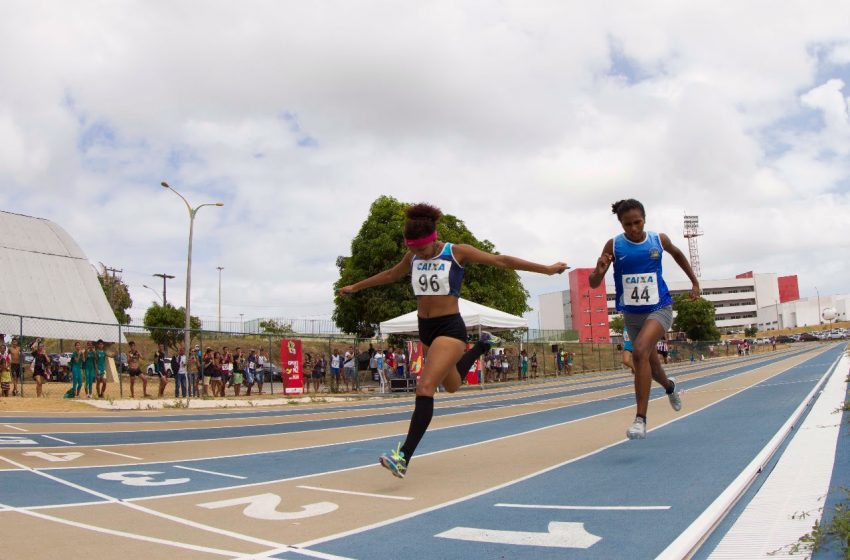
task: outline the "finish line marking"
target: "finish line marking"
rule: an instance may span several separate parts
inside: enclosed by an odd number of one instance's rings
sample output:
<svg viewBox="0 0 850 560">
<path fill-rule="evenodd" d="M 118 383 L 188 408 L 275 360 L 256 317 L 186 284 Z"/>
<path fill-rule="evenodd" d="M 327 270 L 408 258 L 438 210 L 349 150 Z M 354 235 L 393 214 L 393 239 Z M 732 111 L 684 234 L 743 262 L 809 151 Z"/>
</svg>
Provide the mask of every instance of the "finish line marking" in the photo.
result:
<svg viewBox="0 0 850 560">
<path fill-rule="evenodd" d="M 71 445 L 75 445 L 75 443 L 67 440 L 65 440 L 51 436 L 47 435 L 45 435 L 41 436 L 52 440 L 53 440 Z"/>
<path fill-rule="evenodd" d="M 494 507 L 503 507 L 531 509 L 577 510 L 606 511 L 644 511 L 669 510 L 672 506 L 594 506 L 550 505 L 524 504 L 498 503 Z"/>
<path fill-rule="evenodd" d="M 178 465 L 174 465 L 174 468 L 179 469 L 193 471 L 208 474 L 236 479 L 243 480 L 247 479 L 247 477 L 217 472 L 200 469 L 182 466 Z"/>
<path fill-rule="evenodd" d="M 118 456 L 132 459 L 137 460 L 142 460 L 141 458 L 124 454 L 119 453 L 105 450 L 97 448 L 95 451 Z"/>
<path fill-rule="evenodd" d="M 410 501 L 414 499 L 413 497 L 409 497 L 388 495 L 377 494 L 343 490 L 318 487 L 303 485 L 298 486 L 298 488 L 335 493 L 360 496 L 386 499 L 390 499 Z"/>
</svg>

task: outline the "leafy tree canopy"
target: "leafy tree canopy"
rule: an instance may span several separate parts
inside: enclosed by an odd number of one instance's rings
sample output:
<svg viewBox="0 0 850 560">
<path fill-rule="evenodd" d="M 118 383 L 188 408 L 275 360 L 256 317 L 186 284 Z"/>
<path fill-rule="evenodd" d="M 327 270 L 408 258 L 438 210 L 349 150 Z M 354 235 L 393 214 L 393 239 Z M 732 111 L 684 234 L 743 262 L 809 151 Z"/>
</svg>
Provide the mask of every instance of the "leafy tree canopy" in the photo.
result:
<svg viewBox="0 0 850 560">
<path fill-rule="evenodd" d="M 119 324 L 129 324 L 131 319 L 126 311 L 132 307 L 133 303 L 129 293 L 128 287 L 123 281 L 119 275 L 112 275 L 106 270 L 106 266 L 101 263 L 101 269 L 97 272 L 98 279 L 102 288 Z"/>
<path fill-rule="evenodd" d="M 720 339 L 720 334 L 715 322 L 715 309 L 713 303 L 703 298 L 692 300 L 686 295 L 682 294 L 674 296 L 673 310 L 677 313 L 672 330 L 685 332 L 690 340 L 697 341 L 714 341 Z"/>
<path fill-rule="evenodd" d="M 273 319 L 259 321 L 259 327 L 263 333 L 265 333 L 277 336 L 288 336 L 294 334 L 294 330 L 290 324 L 280 322 Z"/>
<path fill-rule="evenodd" d="M 409 205 L 387 196 L 381 196 L 372 203 L 369 214 L 351 244 L 351 256 L 339 256 L 336 262 L 341 276 L 334 285 L 335 299 L 334 321 L 344 332 L 365 337 L 375 336 L 380 322 L 414 310 L 418 307 L 408 280 L 364 290 L 350 297 L 341 297 L 338 293 L 339 288 L 359 281 L 392 267 L 402 259 L 407 250 L 403 240 L 404 214 Z M 530 310 L 527 304 L 528 294 L 515 271 L 490 266 L 466 265 L 461 295 L 465 299 L 517 315 Z M 485 251 L 497 254 L 492 243 L 486 240 L 479 241 L 467 228 L 463 221 L 452 215 L 444 215 L 437 224 L 439 240 L 460 244 L 468 244 Z"/>
<path fill-rule="evenodd" d="M 158 344 L 163 344 L 168 348 L 175 349 L 184 341 L 185 313 L 185 307 L 175 308 L 170 303 L 164 306 L 154 303 L 146 312 L 144 318 L 144 327 L 150 331 L 151 339 Z M 190 324 L 192 330 L 200 330 L 202 321 L 197 317 L 191 315 Z"/>
<path fill-rule="evenodd" d="M 609 322 L 609 326 L 610 330 L 622 334 L 625 328 L 623 314 L 619 314 L 612 317 Z"/>
</svg>

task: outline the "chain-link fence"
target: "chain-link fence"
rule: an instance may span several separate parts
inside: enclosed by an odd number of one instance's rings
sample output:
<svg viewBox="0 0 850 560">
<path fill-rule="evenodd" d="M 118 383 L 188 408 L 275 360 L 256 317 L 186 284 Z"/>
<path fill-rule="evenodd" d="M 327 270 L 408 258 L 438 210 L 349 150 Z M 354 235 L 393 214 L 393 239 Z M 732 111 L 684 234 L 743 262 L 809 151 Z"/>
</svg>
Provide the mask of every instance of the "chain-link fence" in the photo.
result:
<svg viewBox="0 0 850 560">
<path fill-rule="evenodd" d="M 257 395 L 280 395 L 284 393 L 281 360 L 281 334 L 197 330 L 191 332 L 185 380 L 177 378 L 181 362 L 172 360 L 184 339 L 184 330 L 176 328 L 147 328 L 135 325 L 107 324 L 13 315 L 0 313 L 0 328 L 11 351 L 13 383 L 12 393 L 24 396 L 43 395 L 47 383 L 57 387 L 67 396 L 86 396 L 73 392 L 75 371 L 87 381 L 83 385 L 85 392 L 106 398 L 176 396 L 197 397 Z M 577 342 L 572 331 L 529 331 L 504 332 L 505 343 L 481 358 L 482 382 L 535 380 L 547 377 L 598 371 L 623 370 L 621 345 Z M 364 340 L 342 334 L 308 334 L 295 332 L 284 337 L 302 340 L 304 392 L 336 393 L 378 390 L 383 387 L 369 357 L 376 351 L 395 352 L 400 362 L 409 363 L 407 338 L 395 337 Z M 697 342 L 669 341 L 666 362 L 673 363 L 737 355 L 739 347 L 721 342 Z M 247 363 L 253 353 L 255 364 L 262 363 L 261 371 L 252 371 L 253 384 L 247 383 L 248 371 L 234 379 L 232 371 L 223 374 L 222 385 L 212 390 L 209 366 L 225 362 L 224 356 L 241 353 Z M 107 358 L 106 384 L 103 391 L 89 387 L 86 362 L 79 363 L 75 357 L 93 355 L 95 378 L 99 373 L 97 341 L 103 341 L 102 350 Z M 357 373 L 355 379 L 347 379 L 342 370 L 338 377 L 330 374 L 331 359 L 335 351 L 338 356 L 353 355 Z M 746 353 L 761 353 L 775 349 L 772 344 L 752 344 Z M 386 376 L 391 379 L 395 374 L 410 375 L 403 368 Z M 323 371 L 313 367 L 324 359 Z M 214 361 L 214 353 L 220 354 L 219 362 Z"/>
</svg>

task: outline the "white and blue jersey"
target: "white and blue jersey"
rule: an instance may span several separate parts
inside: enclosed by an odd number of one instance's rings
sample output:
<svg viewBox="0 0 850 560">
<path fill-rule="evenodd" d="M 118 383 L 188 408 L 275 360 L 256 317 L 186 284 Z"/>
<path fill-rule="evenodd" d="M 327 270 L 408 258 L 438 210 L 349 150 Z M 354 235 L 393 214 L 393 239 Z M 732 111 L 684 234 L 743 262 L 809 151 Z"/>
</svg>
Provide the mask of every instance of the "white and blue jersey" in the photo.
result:
<svg viewBox="0 0 850 560">
<path fill-rule="evenodd" d="M 464 268 L 456 261 L 453 255 L 451 243 L 444 243 L 442 251 L 436 256 L 430 259 L 420 259 L 414 256 L 411 265 L 411 282 L 415 296 L 449 295 L 459 297 L 464 272 Z"/>
<path fill-rule="evenodd" d="M 616 290 L 616 309 L 624 313 L 647 314 L 672 304 L 672 297 L 662 275 L 662 263 L 663 249 L 659 234 L 647 231 L 643 242 L 637 243 L 628 240 L 623 233 L 613 239 L 614 275 Z"/>
</svg>

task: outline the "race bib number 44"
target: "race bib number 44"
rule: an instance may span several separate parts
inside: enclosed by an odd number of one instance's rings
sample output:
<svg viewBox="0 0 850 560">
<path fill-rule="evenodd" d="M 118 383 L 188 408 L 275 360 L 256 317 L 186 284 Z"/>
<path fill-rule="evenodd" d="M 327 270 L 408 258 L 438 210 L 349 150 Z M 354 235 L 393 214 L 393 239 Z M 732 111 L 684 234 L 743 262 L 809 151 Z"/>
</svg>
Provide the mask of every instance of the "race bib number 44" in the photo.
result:
<svg viewBox="0 0 850 560">
<path fill-rule="evenodd" d="M 419 261 L 414 263 L 411 279 L 412 285 L 415 295 L 449 295 L 450 291 L 449 274 L 451 263 L 440 260 L 430 260 L 428 261 Z"/>
<path fill-rule="evenodd" d="M 622 274 L 623 296 L 626 305 L 635 306 L 647 306 L 654 305 L 659 303 L 658 279 L 656 273 L 646 273 L 642 274 Z"/>
</svg>

